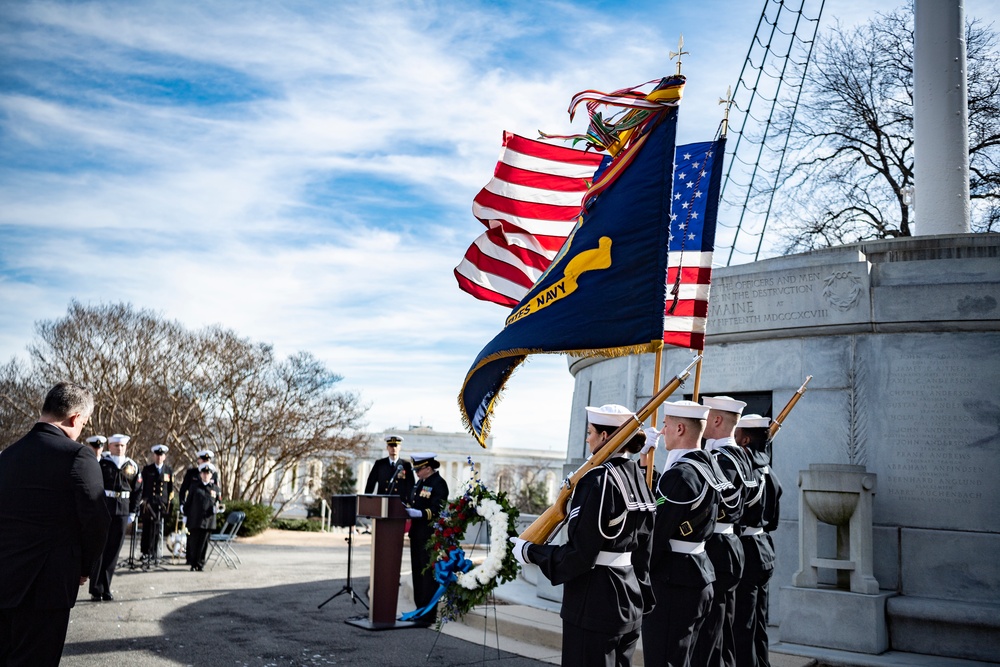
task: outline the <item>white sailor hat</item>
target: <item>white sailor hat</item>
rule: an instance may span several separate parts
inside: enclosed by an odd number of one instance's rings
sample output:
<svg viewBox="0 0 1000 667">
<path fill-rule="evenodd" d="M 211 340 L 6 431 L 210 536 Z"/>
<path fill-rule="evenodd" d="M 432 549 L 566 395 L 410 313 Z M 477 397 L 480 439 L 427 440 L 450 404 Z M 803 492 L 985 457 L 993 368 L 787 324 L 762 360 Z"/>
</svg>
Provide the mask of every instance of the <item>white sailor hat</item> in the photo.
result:
<svg viewBox="0 0 1000 667">
<path fill-rule="evenodd" d="M 107 441 L 110 444 L 118 444 L 127 445 L 131 440 L 130 436 L 121 433 L 112 435 Z"/>
<path fill-rule="evenodd" d="M 403 442 L 403 438 L 395 435 L 385 437 L 385 442 L 390 445 L 398 445 Z"/>
<path fill-rule="evenodd" d="M 107 442 L 107 438 L 101 435 L 94 435 L 86 439 L 87 444 L 93 447 L 103 447 Z"/>
<path fill-rule="evenodd" d="M 201 472 L 208 471 L 213 473 L 217 472 L 217 467 L 207 461 L 206 463 L 199 464 L 198 469 Z"/>
<path fill-rule="evenodd" d="M 664 416 L 670 416 L 702 420 L 707 418 L 709 411 L 709 407 L 692 401 L 684 400 L 673 402 L 664 402 L 663 409 Z"/>
<path fill-rule="evenodd" d="M 608 404 L 598 407 L 586 407 L 588 415 L 588 423 L 595 425 L 617 427 L 634 417 L 634 413 L 624 406 L 616 404 Z"/>
<path fill-rule="evenodd" d="M 436 460 L 436 453 L 428 452 L 419 452 L 411 455 L 412 464 L 414 469 L 418 469 L 429 465 L 437 470 L 440 464 Z"/>
<path fill-rule="evenodd" d="M 202 459 L 211 459 L 214 457 L 214 453 L 210 450 L 204 449 L 206 450 L 201 450 L 196 453 L 197 458 Z"/>
<path fill-rule="evenodd" d="M 741 417 L 737 424 L 737 427 L 742 429 L 757 428 L 766 428 L 770 426 L 770 419 L 757 414 L 749 414 Z"/>
<path fill-rule="evenodd" d="M 163 444 L 158 444 L 151 447 L 150 451 L 156 454 L 164 454 L 169 451 L 169 447 Z"/>
<path fill-rule="evenodd" d="M 703 397 L 703 404 L 711 409 L 733 413 L 740 415 L 747 404 L 728 396 L 718 396 L 714 397 Z"/>
</svg>

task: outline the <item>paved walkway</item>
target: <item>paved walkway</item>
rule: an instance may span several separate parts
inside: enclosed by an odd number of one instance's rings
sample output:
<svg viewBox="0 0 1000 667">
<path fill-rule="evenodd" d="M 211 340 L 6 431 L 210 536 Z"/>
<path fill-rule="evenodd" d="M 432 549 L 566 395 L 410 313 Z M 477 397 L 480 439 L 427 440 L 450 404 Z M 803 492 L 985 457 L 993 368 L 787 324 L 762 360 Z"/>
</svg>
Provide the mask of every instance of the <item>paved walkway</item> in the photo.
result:
<svg viewBox="0 0 1000 667">
<path fill-rule="evenodd" d="M 480 640 L 477 644 L 429 629 L 411 629 L 371 633 L 346 624 L 346 619 L 367 614 L 363 606 L 344 594 L 317 610 L 317 606 L 344 586 L 347 573 L 346 532 L 329 534 L 268 532 L 235 545 L 244 565 L 233 571 L 220 562 L 213 570 L 190 572 L 182 563 L 151 572 L 120 570 L 113 582 L 114 602 L 91 602 L 85 590 L 73 611 L 62 663 L 66 667 L 116 666 L 157 667 L 181 665 L 239 667 L 327 665 L 386 666 L 436 665 L 442 666 L 486 664 L 516 667 L 537 667 L 545 664 L 506 652 L 486 651 Z M 368 535 L 356 541 L 353 562 L 354 583 L 362 594 L 367 585 L 370 550 Z"/>
</svg>

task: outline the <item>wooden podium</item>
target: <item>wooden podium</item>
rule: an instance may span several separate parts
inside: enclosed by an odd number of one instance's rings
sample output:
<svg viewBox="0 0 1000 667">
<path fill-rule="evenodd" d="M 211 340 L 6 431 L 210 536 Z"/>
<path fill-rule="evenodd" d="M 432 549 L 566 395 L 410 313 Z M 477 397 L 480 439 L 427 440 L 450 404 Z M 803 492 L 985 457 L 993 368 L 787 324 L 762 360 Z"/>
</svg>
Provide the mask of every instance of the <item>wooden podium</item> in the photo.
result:
<svg viewBox="0 0 1000 667">
<path fill-rule="evenodd" d="M 413 622 L 396 620 L 399 593 L 404 531 L 408 516 L 405 508 L 398 496 L 382 495 L 357 495 L 357 516 L 373 518 L 370 578 L 370 604 L 368 618 L 348 619 L 346 623 L 369 630 L 386 630 L 413 627 Z"/>
</svg>

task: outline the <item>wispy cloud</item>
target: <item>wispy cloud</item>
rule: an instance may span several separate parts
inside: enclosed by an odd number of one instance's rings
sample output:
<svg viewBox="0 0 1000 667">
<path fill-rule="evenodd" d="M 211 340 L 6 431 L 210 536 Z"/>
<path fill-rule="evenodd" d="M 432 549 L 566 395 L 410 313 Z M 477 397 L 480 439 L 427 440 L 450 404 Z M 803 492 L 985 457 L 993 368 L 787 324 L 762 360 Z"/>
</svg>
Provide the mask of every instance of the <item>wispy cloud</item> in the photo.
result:
<svg viewBox="0 0 1000 667">
<path fill-rule="evenodd" d="M 737 75 L 760 10 L 745 3 L 469 2 L 300 2 L 8 2 L 0 19 L 0 300 L 0 360 L 24 352 L 36 320 L 60 317 L 71 298 L 92 303 L 127 301 L 195 328 L 217 322 L 287 353 L 303 348 L 317 354 L 370 402 L 373 429 L 422 421 L 442 430 L 460 430 L 455 399 L 469 362 L 502 325 L 504 311 L 457 291 L 451 271 L 479 230 L 470 213 L 471 199 L 491 174 L 504 128 L 531 135 L 537 129 L 566 131 L 569 96 L 584 88 L 615 89 L 673 71 L 666 54 L 685 33 L 689 82 L 681 124 L 682 141 L 703 140 L 712 134 L 722 114 L 715 102 Z M 496 441 L 509 445 L 564 447 L 572 382 L 562 358 L 532 360 L 514 380 L 496 418 Z"/>
</svg>

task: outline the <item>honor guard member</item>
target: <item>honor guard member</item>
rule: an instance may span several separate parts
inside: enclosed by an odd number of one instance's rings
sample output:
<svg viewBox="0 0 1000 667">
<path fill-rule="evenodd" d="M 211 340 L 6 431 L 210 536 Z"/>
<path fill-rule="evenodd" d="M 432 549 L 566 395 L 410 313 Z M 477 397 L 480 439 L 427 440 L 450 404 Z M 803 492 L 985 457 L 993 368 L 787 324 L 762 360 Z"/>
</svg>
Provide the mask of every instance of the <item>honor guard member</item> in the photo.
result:
<svg viewBox="0 0 1000 667">
<path fill-rule="evenodd" d="M 540 545 L 512 537 L 514 555 L 522 563 L 534 563 L 554 585 L 564 584 L 563 602 L 560 614 L 563 620 L 561 665 L 604 666 L 629 665 L 638 640 L 644 612 L 650 611 L 654 604 L 649 572 L 655 504 L 654 498 L 639 467 L 627 454 L 639 452 L 646 440 L 645 433 L 639 433 L 627 442 L 620 454 L 612 457 L 583 476 L 574 489 L 568 516 L 566 544 Z M 636 417 L 628 408 L 614 404 L 588 408 L 587 444 L 592 455 L 606 445 L 617 427 Z"/>
<path fill-rule="evenodd" d="M 85 441 L 93 450 L 97 459 L 100 460 L 103 449 L 107 443 L 107 438 L 101 435 L 96 435 L 87 438 Z"/>
<path fill-rule="evenodd" d="M 183 510 L 187 519 L 188 536 L 186 552 L 186 561 L 192 571 L 202 571 L 206 562 L 210 534 L 216 527 L 216 517 L 220 501 L 219 489 L 213 478 L 217 473 L 215 466 L 208 462 L 204 462 L 197 469 L 200 478 L 191 484 L 185 499 Z"/>
<path fill-rule="evenodd" d="M 769 667 L 767 630 L 768 622 L 768 584 L 773 574 L 775 555 L 771 532 L 778 527 L 781 485 L 770 467 L 770 454 L 769 419 L 755 414 L 742 416 L 738 423 L 734 438 L 750 457 L 752 473 L 759 486 L 747 498 L 744 513 L 741 519 L 741 540 L 745 555 L 744 573 L 736 592 L 734 631 L 736 646 L 736 663 L 738 667 Z"/>
<path fill-rule="evenodd" d="M 433 568 L 426 569 L 431 560 L 431 554 L 428 548 L 428 541 L 434 533 L 434 526 L 448 499 L 449 491 L 447 484 L 437 471 L 440 466 L 434 453 L 424 452 L 412 454 L 412 468 L 417 479 L 412 491 L 407 513 L 411 519 L 409 534 L 414 600 L 417 609 L 421 609 L 429 604 L 438 587 L 434 577 Z M 415 623 L 422 625 L 432 625 L 436 620 L 436 607 L 416 618 Z"/>
<path fill-rule="evenodd" d="M 413 469 L 411 463 L 400 458 L 400 452 L 403 438 L 393 435 L 385 438 L 386 447 L 388 456 L 375 461 L 366 482 L 365 494 L 397 495 L 404 499 L 409 499 L 414 484 Z"/>
<path fill-rule="evenodd" d="M 210 463 L 214 457 L 214 453 L 210 450 L 206 450 L 196 451 L 197 463 L 186 470 L 179 492 L 179 501 L 182 514 L 186 517 L 184 507 L 188 492 L 192 484 L 201 482 L 200 472 L 202 464 Z M 217 469 L 213 463 L 212 468 L 212 475 L 213 483 L 218 487 L 218 478 Z"/>
<path fill-rule="evenodd" d="M 104 547 L 100 561 L 96 563 L 92 572 L 89 592 L 93 601 L 113 601 L 113 597 L 110 586 L 117 565 L 119 553 L 123 544 L 128 525 L 135 520 L 135 510 L 139 497 L 137 491 L 139 476 L 139 468 L 137 463 L 126 455 L 130 436 L 122 434 L 114 434 L 108 440 L 108 451 L 104 453 L 99 462 L 103 480 L 105 503 L 111 519 Z"/>
<path fill-rule="evenodd" d="M 698 633 L 711 605 L 715 573 L 705 549 L 705 542 L 713 533 L 720 495 L 733 489 L 712 456 L 700 448 L 709 408 L 691 401 L 664 403 L 663 439 L 667 455 L 665 468 L 655 488 L 657 506 L 650 573 L 655 599 L 660 603 L 643 619 L 642 636 L 645 664 L 651 667 L 690 667 Z"/>
<path fill-rule="evenodd" d="M 713 535 L 706 540 L 706 551 L 713 565 L 716 577 L 713 587 L 713 601 L 708 615 L 700 631 L 692 660 L 694 664 L 709 667 L 735 667 L 735 647 L 733 633 L 733 620 L 735 609 L 735 592 L 743 572 L 744 554 L 736 526 L 741 517 L 748 486 L 756 487 L 756 483 L 752 478 L 749 458 L 736 443 L 733 434 L 746 403 L 727 396 L 703 397 L 703 404 L 710 409 L 707 420 L 704 448 L 713 456 L 733 488 L 722 494 Z"/>
<path fill-rule="evenodd" d="M 143 504 L 141 525 L 142 529 L 141 549 L 144 560 L 159 559 L 159 539 L 163 519 L 168 515 L 173 489 L 173 477 L 172 468 L 164 462 L 169 449 L 166 445 L 158 444 L 150 448 L 154 460 L 141 470 L 141 497 Z"/>
</svg>

